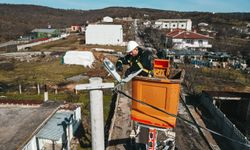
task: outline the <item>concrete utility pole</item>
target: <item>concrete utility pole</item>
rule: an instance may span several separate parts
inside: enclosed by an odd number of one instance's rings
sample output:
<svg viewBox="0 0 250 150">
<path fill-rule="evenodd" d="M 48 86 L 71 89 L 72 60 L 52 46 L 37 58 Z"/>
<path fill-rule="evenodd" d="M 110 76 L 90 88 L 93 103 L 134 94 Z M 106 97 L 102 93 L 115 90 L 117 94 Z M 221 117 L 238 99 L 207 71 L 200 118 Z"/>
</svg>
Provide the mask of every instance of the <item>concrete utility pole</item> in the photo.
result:
<svg viewBox="0 0 250 150">
<path fill-rule="evenodd" d="M 44 102 L 48 101 L 48 96 L 47 85 L 45 83 L 44 88 Z"/>
<path fill-rule="evenodd" d="M 19 82 L 19 94 L 22 94 L 22 86 Z"/>
<path fill-rule="evenodd" d="M 37 83 L 37 90 L 39 96 L 40 94 L 40 85 L 41 84 Z"/>
<path fill-rule="evenodd" d="M 92 149 L 95 150 L 103 150 L 105 149 L 104 140 L 104 127 L 103 108 L 103 92 L 101 89 L 113 88 L 114 87 L 114 83 L 102 83 L 102 78 L 98 77 L 93 77 L 89 79 L 90 84 L 82 84 L 76 85 L 75 89 L 78 90 L 90 90 L 90 99 L 91 119 L 91 123 L 92 143 Z"/>
</svg>

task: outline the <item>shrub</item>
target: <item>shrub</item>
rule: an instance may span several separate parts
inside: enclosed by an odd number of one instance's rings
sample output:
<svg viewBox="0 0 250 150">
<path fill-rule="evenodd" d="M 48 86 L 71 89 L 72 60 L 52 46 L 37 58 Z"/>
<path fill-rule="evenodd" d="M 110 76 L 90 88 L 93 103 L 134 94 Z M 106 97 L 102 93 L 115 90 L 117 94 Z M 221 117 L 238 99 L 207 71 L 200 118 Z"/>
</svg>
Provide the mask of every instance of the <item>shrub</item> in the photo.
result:
<svg viewBox="0 0 250 150">
<path fill-rule="evenodd" d="M 0 64 L 0 70 L 9 71 L 13 71 L 15 68 L 14 64 L 12 63 L 4 63 Z"/>
</svg>

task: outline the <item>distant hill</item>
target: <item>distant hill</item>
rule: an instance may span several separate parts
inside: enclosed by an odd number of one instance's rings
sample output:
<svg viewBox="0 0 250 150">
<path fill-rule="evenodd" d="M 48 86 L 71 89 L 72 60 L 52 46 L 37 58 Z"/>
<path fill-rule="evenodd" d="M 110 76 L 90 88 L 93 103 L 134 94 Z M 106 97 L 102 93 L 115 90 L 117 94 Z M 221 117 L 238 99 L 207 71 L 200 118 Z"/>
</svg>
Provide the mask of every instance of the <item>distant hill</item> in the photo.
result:
<svg viewBox="0 0 250 150">
<path fill-rule="evenodd" d="M 31 5 L 20 5 L 4 4 L 0 4 L 0 42 L 6 41 L 8 40 L 17 38 L 19 36 L 29 32 L 35 28 L 46 28 L 49 23 L 53 28 L 65 28 L 69 26 L 75 24 L 83 24 L 87 21 L 92 22 L 99 20 L 104 16 L 119 17 L 125 17 L 130 16 L 134 18 L 143 18 L 145 14 L 149 15 L 147 18 L 152 20 L 162 18 L 188 18 L 192 19 L 194 25 L 200 22 L 204 22 L 217 25 L 218 27 L 223 26 L 241 25 L 242 24 L 250 21 L 250 13 L 216 13 L 216 14 L 205 12 L 183 12 L 162 10 L 142 8 L 122 7 L 111 7 L 102 9 L 83 11 L 85 10 L 74 10 L 56 9 L 47 7 Z"/>
</svg>

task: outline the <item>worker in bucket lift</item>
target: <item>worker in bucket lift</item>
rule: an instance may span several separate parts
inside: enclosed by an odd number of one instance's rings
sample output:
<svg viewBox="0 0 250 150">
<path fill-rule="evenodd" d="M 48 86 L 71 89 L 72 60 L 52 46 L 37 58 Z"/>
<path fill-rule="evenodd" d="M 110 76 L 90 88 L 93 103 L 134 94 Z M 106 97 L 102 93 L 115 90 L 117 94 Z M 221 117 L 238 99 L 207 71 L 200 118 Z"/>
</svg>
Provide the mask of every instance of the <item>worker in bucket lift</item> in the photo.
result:
<svg viewBox="0 0 250 150">
<path fill-rule="evenodd" d="M 125 77 L 126 77 L 130 74 L 142 69 L 142 72 L 138 75 L 152 77 L 153 75 L 153 61 L 156 56 L 156 50 L 152 48 L 145 48 L 141 47 L 134 41 L 129 41 L 126 50 L 126 55 L 123 57 L 119 58 L 116 64 L 116 67 L 117 71 L 122 71 L 123 69 L 123 64 L 131 65 L 130 66 L 125 72 Z"/>
</svg>

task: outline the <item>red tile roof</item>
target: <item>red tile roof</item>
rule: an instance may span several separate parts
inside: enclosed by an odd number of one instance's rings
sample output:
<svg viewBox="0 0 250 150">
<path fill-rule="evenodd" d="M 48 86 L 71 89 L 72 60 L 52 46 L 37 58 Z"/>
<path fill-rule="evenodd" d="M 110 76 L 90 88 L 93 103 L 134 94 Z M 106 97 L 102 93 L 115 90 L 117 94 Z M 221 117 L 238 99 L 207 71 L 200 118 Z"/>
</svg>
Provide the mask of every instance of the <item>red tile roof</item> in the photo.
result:
<svg viewBox="0 0 250 150">
<path fill-rule="evenodd" d="M 171 37 L 176 35 L 186 30 L 181 29 L 177 29 L 175 30 L 174 30 L 166 34 L 166 35 Z"/>
<path fill-rule="evenodd" d="M 167 36 L 170 37 L 177 39 L 207 39 L 211 38 L 211 37 L 197 33 L 189 31 L 186 31 L 178 29 L 176 30 L 175 30 L 171 32 L 168 33 Z"/>
</svg>

